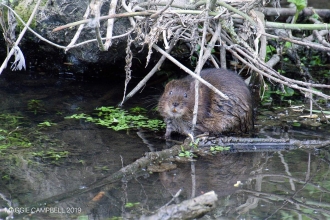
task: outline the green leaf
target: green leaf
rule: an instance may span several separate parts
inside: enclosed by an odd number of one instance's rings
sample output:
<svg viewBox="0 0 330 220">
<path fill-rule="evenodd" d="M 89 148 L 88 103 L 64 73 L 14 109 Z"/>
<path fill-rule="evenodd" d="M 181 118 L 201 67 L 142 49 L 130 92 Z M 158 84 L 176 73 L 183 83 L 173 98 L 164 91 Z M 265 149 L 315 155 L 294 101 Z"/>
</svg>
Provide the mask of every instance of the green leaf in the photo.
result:
<svg viewBox="0 0 330 220">
<path fill-rule="evenodd" d="M 300 127 L 301 125 L 302 124 L 298 122 L 294 122 L 293 121 L 292 126 L 296 127 Z"/>
<path fill-rule="evenodd" d="M 292 88 L 285 86 L 284 88 L 285 92 L 284 93 L 280 90 L 276 90 L 275 93 L 282 96 L 286 97 L 290 97 L 294 95 L 294 90 Z"/>
<path fill-rule="evenodd" d="M 137 202 L 135 203 L 126 203 L 125 206 L 127 208 L 131 208 L 140 204 L 141 203 Z"/>
<path fill-rule="evenodd" d="M 266 53 L 268 54 L 272 54 L 274 50 L 275 52 L 276 50 L 273 46 L 269 45 L 266 47 Z"/>
<path fill-rule="evenodd" d="M 289 0 L 287 1 L 296 5 L 297 9 L 299 12 L 304 9 L 307 5 L 307 1 L 305 0 Z"/>
<path fill-rule="evenodd" d="M 290 42 L 286 42 L 285 44 L 285 48 L 291 48 L 292 47 L 292 43 Z"/>
</svg>

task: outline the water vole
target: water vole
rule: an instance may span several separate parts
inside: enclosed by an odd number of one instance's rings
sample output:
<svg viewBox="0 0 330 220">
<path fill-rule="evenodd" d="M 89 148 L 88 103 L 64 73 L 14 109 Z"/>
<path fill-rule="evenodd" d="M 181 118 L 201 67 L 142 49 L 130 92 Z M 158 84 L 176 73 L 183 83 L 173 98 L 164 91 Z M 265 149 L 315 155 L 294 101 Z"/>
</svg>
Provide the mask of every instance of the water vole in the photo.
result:
<svg viewBox="0 0 330 220">
<path fill-rule="evenodd" d="M 200 83 L 199 92 L 199 98 L 198 115 L 196 128 L 197 132 L 208 132 L 212 133 L 233 132 L 243 133 L 249 131 L 252 127 L 252 100 L 250 92 L 244 81 L 238 75 L 231 71 L 224 69 L 206 69 L 201 72 L 201 77 L 210 83 L 229 97 L 229 101 L 224 99 L 204 85 Z M 168 139 L 173 131 L 183 134 L 191 133 L 194 103 L 195 99 L 195 79 L 190 76 L 184 77 L 186 78 L 171 81 L 166 85 L 165 90 L 158 103 L 158 110 L 164 119 L 167 126 L 165 137 Z"/>
</svg>

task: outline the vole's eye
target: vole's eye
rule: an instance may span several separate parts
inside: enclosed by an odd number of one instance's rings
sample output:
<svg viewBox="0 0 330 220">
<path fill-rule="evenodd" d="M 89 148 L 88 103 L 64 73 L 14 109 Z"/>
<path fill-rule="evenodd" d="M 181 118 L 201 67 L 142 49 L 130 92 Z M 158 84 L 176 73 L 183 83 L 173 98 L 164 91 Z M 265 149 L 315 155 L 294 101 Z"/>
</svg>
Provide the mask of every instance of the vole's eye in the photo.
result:
<svg viewBox="0 0 330 220">
<path fill-rule="evenodd" d="M 172 95 L 173 92 L 171 91 L 170 90 L 169 95 Z"/>
<path fill-rule="evenodd" d="M 184 92 L 184 97 L 187 98 L 188 97 L 186 92 L 185 94 Z"/>
</svg>

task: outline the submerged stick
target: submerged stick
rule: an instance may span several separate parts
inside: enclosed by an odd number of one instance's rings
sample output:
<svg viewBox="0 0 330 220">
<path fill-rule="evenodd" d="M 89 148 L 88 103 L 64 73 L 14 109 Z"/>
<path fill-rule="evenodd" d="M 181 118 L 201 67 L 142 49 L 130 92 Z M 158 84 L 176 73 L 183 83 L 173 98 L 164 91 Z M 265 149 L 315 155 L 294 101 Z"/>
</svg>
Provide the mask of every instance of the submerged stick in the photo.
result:
<svg viewBox="0 0 330 220">
<path fill-rule="evenodd" d="M 187 200 L 184 201 L 178 204 L 175 204 L 163 207 L 158 210 L 155 214 L 148 216 L 141 216 L 140 220 L 149 220 L 160 219 L 164 220 L 169 219 L 194 219 L 202 216 L 216 207 L 216 203 L 218 199 L 217 194 L 213 191 L 211 191 L 204 194 L 194 198 Z"/>
<path fill-rule="evenodd" d="M 316 148 L 322 148 L 330 145 L 330 140 L 324 141 L 315 140 L 307 141 L 301 141 L 293 139 L 286 139 L 254 138 L 244 138 L 228 137 L 218 138 L 210 137 L 200 141 L 197 146 L 203 148 L 207 147 L 220 146 L 225 146 L 230 148 L 226 152 L 232 153 L 247 152 L 267 152 L 271 151 L 271 152 L 287 150 L 291 150 L 299 148 L 305 149 Z"/>
<path fill-rule="evenodd" d="M 214 146 L 230 146 L 230 149 L 223 152 L 229 153 L 250 152 L 264 152 L 290 150 L 300 148 L 306 149 L 313 148 L 321 148 L 326 146 L 330 146 L 330 141 L 320 141 L 316 140 L 308 141 L 303 141 L 286 139 L 256 138 L 248 138 L 226 137 L 220 138 L 208 137 L 198 143 L 199 148 L 192 147 L 188 138 L 182 145 L 175 145 L 171 148 L 156 152 L 149 152 L 134 162 L 122 168 L 118 171 L 98 182 L 90 184 L 83 189 L 79 189 L 57 195 L 41 201 L 37 201 L 36 203 L 31 205 L 31 207 L 37 207 L 37 204 L 43 204 L 45 203 L 50 204 L 56 201 L 61 201 L 76 195 L 88 192 L 101 187 L 100 191 L 105 192 L 109 190 L 113 187 L 113 184 L 125 178 L 126 180 L 135 177 L 146 175 L 148 166 L 165 162 L 168 160 L 172 161 L 182 151 L 187 151 L 189 150 L 193 153 L 205 155 L 205 151 L 209 151 L 209 147 Z"/>
</svg>

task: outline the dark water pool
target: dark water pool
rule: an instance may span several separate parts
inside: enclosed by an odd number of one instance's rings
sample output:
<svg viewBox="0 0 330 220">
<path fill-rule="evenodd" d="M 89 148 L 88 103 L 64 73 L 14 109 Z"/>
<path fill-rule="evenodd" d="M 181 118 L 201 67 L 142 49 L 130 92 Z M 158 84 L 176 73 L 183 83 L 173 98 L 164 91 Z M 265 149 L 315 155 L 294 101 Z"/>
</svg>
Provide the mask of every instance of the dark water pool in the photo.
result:
<svg viewBox="0 0 330 220">
<path fill-rule="evenodd" d="M 317 150 L 313 148 L 276 152 L 263 152 L 231 154 L 220 154 L 198 158 L 192 163 L 177 163 L 177 169 L 160 173 L 150 173 L 141 168 L 138 172 L 111 182 L 103 181 L 123 167 L 130 164 L 143 156 L 145 152 L 161 150 L 166 147 L 165 142 L 159 138 L 161 134 L 152 132 L 120 131 L 118 132 L 80 120 L 68 120 L 63 117 L 76 113 L 90 112 L 97 107 L 117 104 L 122 98 L 122 82 L 102 81 L 85 82 L 57 76 L 37 75 L 26 73 L 5 73 L 0 76 L 1 124 L 0 190 L 1 218 L 8 216 L 17 219 L 109 219 L 138 219 L 142 215 L 148 215 L 168 203 L 178 191 L 182 190 L 171 204 L 179 203 L 190 198 L 194 191 L 197 196 L 213 190 L 218 196 L 218 201 L 214 210 L 201 219 L 330 219 L 330 166 L 327 148 Z M 285 113 L 292 110 L 286 107 L 275 111 L 262 111 L 259 116 L 259 137 L 287 138 L 302 140 L 328 140 L 330 135 L 329 128 L 322 125 L 305 123 L 297 117 L 303 113 L 297 112 L 295 118 L 303 125 L 294 130 L 293 121 L 285 117 Z M 148 90 L 126 103 L 126 108 L 144 104 L 143 98 L 148 97 Z M 46 121 L 54 124 L 50 126 L 39 126 Z M 192 166 L 195 170 L 195 175 L 191 175 Z M 97 187 L 101 181 L 107 183 Z M 238 180 L 242 183 L 237 186 Z"/>
</svg>

